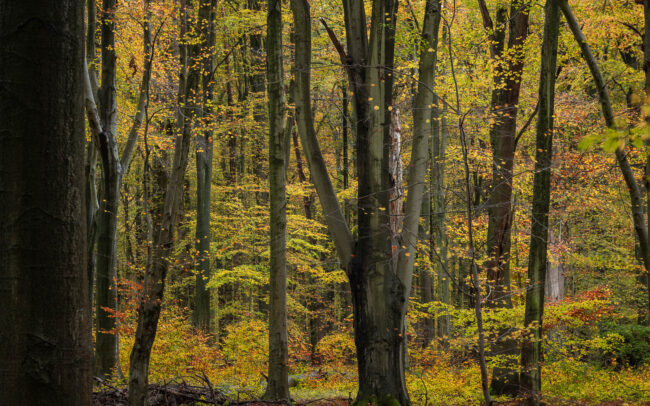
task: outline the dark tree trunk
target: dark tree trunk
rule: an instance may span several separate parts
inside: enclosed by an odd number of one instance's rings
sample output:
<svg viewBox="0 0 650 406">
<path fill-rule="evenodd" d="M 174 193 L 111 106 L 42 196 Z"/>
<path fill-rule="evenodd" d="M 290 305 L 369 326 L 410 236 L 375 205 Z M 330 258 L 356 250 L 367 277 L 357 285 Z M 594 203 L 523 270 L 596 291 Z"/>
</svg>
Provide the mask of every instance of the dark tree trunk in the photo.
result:
<svg viewBox="0 0 650 406">
<path fill-rule="evenodd" d="M 116 332 L 117 288 L 116 284 L 117 274 L 117 215 L 121 177 L 117 141 L 117 108 L 115 34 L 114 13 L 116 5 L 116 0 L 104 0 L 103 4 L 101 24 L 101 56 L 102 60 L 101 79 L 101 86 L 99 90 L 99 114 L 104 135 L 97 140 L 99 149 L 103 172 L 102 178 L 103 186 L 100 206 L 97 217 L 96 308 L 96 374 L 102 378 L 107 377 L 116 372 L 118 361 L 118 337 Z"/>
<path fill-rule="evenodd" d="M 645 72 L 645 82 L 643 88 L 645 95 L 646 116 L 645 117 L 646 127 L 650 129 L 650 0 L 643 0 L 644 27 L 643 46 L 643 69 Z M 648 302 L 646 307 L 640 318 L 645 325 L 650 326 L 650 266 L 646 266 L 646 273 L 645 277 L 646 287 L 648 291 Z M 648 218 L 647 224 L 650 224 L 650 187 L 646 187 L 646 213 Z M 650 153 L 646 157 L 646 163 L 645 167 L 646 171 L 646 179 L 650 179 Z M 650 245 L 645 249 L 650 257 Z M 650 185 L 650 182 L 645 183 Z M 650 244 L 650 239 L 647 243 Z"/>
<path fill-rule="evenodd" d="M 521 355 L 521 387 L 530 404 L 536 405 L 540 403 L 541 391 L 542 321 L 544 301 L 544 290 L 547 264 L 548 234 L 551 177 L 554 103 L 557 53 L 560 18 L 559 13 L 558 0 L 547 0 L 546 5 L 539 88 L 539 109 L 537 126 L 535 170 L 533 185 L 533 197 L 531 227 L 531 236 L 528 271 L 529 286 L 526 291 L 526 301 L 524 327 L 532 329 L 532 335 L 526 335 L 530 339 L 524 339 Z"/>
<path fill-rule="evenodd" d="M 270 281 L 269 304 L 269 354 L 268 381 L 265 398 L 276 401 L 289 401 L 288 368 L 288 343 L 286 297 L 287 290 L 286 285 L 287 272 L 286 267 L 286 171 L 287 146 L 285 128 L 285 105 L 282 45 L 282 7 L 281 0 L 269 0 L 267 12 L 267 66 L 269 125 L 269 174 L 270 196 Z"/>
<path fill-rule="evenodd" d="M 446 211 L 444 182 L 445 168 L 445 158 L 447 130 L 445 113 L 446 109 L 441 109 L 438 103 L 438 99 L 434 97 L 434 108 L 432 112 L 432 144 L 430 150 L 430 178 L 431 199 L 429 203 L 430 211 L 430 239 L 429 243 L 430 249 L 430 261 L 435 265 L 437 280 L 437 296 L 439 301 L 447 305 L 451 305 L 450 284 L 450 275 L 448 275 L 447 245 L 445 219 Z M 444 341 L 450 332 L 451 322 L 449 314 L 445 314 L 438 317 L 436 335 Z"/>
<path fill-rule="evenodd" d="M 91 347 L 86 258 L 86 225 L 84 197 L 84 132 L 83 103 L 84 7 L 81 1 L 23 1 L 1 0 L 0 5 L 0 123 L 0 341 L 0 405 L 89 405 L 91 390 Z"/>
<path fill-rule="evenodd" d="M 213 145 L 213 132 L 206 127 L 201 135 L 197 135 L 196 156 L 197 186 L 197 209 L 196 242 L 197 258 L 195 292 L 194 322 L 196 326 L 206 332 L 210 330 L 211 309 L 210 304 L 210 293 L 206 286 L 210 276 L 211 265 L 209 252 L 211 238 L 210 221 Z M 208 126 L 211 119 L 212 111 L 210 104 L 213 98 L 213 90 L 214 84 L 212 75 L 206 73 L 213 71 L 216 34 L 215 30 L 216 6 L 216 0 L 212 0 L 199 10 L 199 21 L 207 24 L 206 41 L 204 53 L 202 82 L 203 108 L 204 125 Z M 234 168 L 234 160 L 231 155 L 231 174 Z"/>
<path fill-rule="evenodd" d="M 480 5 L 484 26 L 489 34 L 491 58 L 496 62 L 496 68 L 490 106 L 490 140 L 492 151 L 492 183 L 488 203 L 488 227 L 486 244 L 488 259 L 485 264 L 488 281 L 492 290 L 487 302 L 487 307 L 498 308 L 512 308 L 510 293 L 510 263 L 512 195 L 512 188 L 517 116 L 522 74 L 524 65 L 523 54 L 523 47 L 528 35 L 528 7 L 517 0 L 512 0 L 509 7 L 504 3 L 497 6 L 495 23 L 493 24 L 483 0 Z M 515 395 L 518 391 L 516 366 L 509 360 L 504 367 L 494 368 L 491 384 L 492 393 Z M 508 356 L 514 356 L 518 350 L 516 341 L 511 337 L 508 330 L 498 331 L 499 338 L 493 346 L 493 353 Z M 508 29 L 508 41 L 506 45 L 506 29 Z"/>
</svg>

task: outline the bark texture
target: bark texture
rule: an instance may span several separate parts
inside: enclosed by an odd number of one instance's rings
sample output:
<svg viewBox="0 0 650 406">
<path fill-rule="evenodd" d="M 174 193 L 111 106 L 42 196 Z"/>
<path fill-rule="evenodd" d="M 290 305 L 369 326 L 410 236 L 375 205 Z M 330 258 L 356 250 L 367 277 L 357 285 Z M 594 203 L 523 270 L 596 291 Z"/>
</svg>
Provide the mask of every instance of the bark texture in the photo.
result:
<svg viewBox="0 0 650 406">
<path fill-rule="evenodd" d="M 547 266 L 548 234 L 551 177 L 554 103 L 557 53 L 560 20 L 558 3 L 563 0 L 547 0 L 545 8 L 545 18 L 541 60 L 539 91 L 539 109 L 536 133 L 536 149 L 531 226 L 531 237 L 528 270 L 529 285 L 526 291 L 526 299 L 524 323 L 525 328 L 532 330 L 532 334 L 527 336 L 522 345 L 520 386 L 530 404 L 539 404 L 541 396 L 542 321 L 544 302 L 544 290 Z"/>
<path fill-rule="evenodd" d="M 0 313 L 0 405 L 89 405 L 91 390 L 91 347 L 86 258 L 86 225 L 84 195 L 84 135 L 83 104 L 84 7 L 81 1 L 22 1 L 2 0 L 0 6 Z"/>
<path fill-rule="evenodd" d="M 512 188 L 517 116 L 522 74 L 524 65 L 524 54 L 523 47 L 528 35 L 528 6 L 522 0 L 511 0 L 509 5 L 505 3 L 498 3 L 495 15 L 497 20 L 493 23 L 484 0 L 479 0 L 484 27 L 489 33 L 491 58 L 495 64 L 494 83 L 490 106 L 490 141 L 492 152 L 492 182 L 487 207 L 488 214 L 487 249 L 488 259 L 485 264 L 488 279 L 491 289 L 486 305 L 495 308 L 512 307 L 510 295 L 510 257 L 512 214 Z M 496 394 L 516 394 L 518 390 L 515 364 L 494 369 L 490 389 Z M 493 346 L 493 352 L 507 356 L 514 356 L 517 351 L 517 344 L 509 335 L 509 331 L 498 331 L 499 338 Z"/>
<path fill-rule="evenodd" d="M 194 322 L 196 326 L 206 332 L 210 330 L 211 311 L 210 300 L 210 293 L 206 286 L 211 273 L 210 250 L 211 235 L 210 230 L 210 218 L 213 150 L 213 132 L 207 127 L 196 139 L 197 208 L 196 241 L 197 258 L 196 269 Z M 212 111 L 210 104 L 213 98 L 213 90 L 214 84 L 212 74 L 213 70 L 216 35 L 215 29 L 216 7 L 216 0 L 210 0 L 199 11 L 200 27 L 206 27 L 206 41 L 203 54 L 202 69 L 202 105 L 203 125 L 208 126 L 211 119 Z M 231 154 L 231 177 L 236 178 L 236 171 L 234 167 L 234 160 Z"/>
<path fill-rule="evenodd" d="M 285 128 L 285 104 L 282 47 L 282 0 L 269 0 L 267 14 L 267 71 L 269 122 L 269 174 L 270 196 L 270 281 L 269 304 L 269 360 L 267 384 L 265 398 L 276 401 L 289 401 L 288 366 L 288 348 L 286 288 L 287 271 L 286 266 L 286 174 L 287 146 Z"/>
</svg>

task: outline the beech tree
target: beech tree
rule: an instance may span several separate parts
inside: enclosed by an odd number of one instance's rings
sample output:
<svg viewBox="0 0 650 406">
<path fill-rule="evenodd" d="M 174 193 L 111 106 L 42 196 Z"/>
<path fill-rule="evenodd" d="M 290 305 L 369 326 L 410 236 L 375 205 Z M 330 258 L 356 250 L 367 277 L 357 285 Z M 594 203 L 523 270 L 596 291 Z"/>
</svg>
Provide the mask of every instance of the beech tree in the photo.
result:
<svg viewBox="0 0 650 406">
<path fill-rule="evenodd" d="M 508 3 L 498 1 L 494 22 L 484 0 L 478 1 L 484 27 L 488 34 L 490 57 L 495 64 L 494 81 L 490 104 L 490 123 L 489 134 L 492 153 L 492 182 L 487 203 L 488 220 L 487 241 L 487 248 L 488 259 L 484 265 L 492 291 L 486 305 L 495 308 L 512 308 L 510 293 L 510 258 L 512 215 L 512 193 L 514 158 L 516 145 L 517 127 L 517 119 L 522 76 L 524 65 L 524 56 L 523 47 L 528 36 L 529 14 L 529 6 L 525 1 L 513 0 Z M 496 394 L 516 394 L 518 390 L 516 368 L 507 361 L 505 366 L 494 368 L 490 389 Z M 517 345 L 508 330 L 498 332 L 499 339 L 493 345 L 493 352 L 500 355 L 516 355 Z"/>
<path fill-rule="evenodd" d="M 208 2 L 201 2 L 198 8 L 198 18 L 194 27 L 190 23 L 190 15 L 194 10 L 188 0 L 182 0 L 180 4 L 180 36 L 184 41 L 180 48 L 180 67 L 178 93 L 178 106 L 176 120 L 173 160 L 169 171 L 162 206 L 161 218 L 156 224 L 153 234 L 151 259 L 148 263 L 145 272 L 142 295 L 138 306 L 137 325 L 134 344 L 130 356 L 129 381 L 129 405 L 134 406 L 146 405 L 147 400 L 148 370 L 151 353 L 157 330 L 162 304 L 166 277 L 170 266 L 169 258 L 172 251 L 180 207 L 183 196 L 183 184 L 186 171 L 194 121 L 197 116 L 197 101 L 195 97 L 200 83 L 202 65 L 198 60 L 206 45 L 209 26 L 207 20 L 212 14 L 212 4 Z M 197 37 L 196 41 L 188 41 L 192 28 Z"/>
<path fill-rule="evenodd" d="M 288 365 L 288 347 L 286 289 L 287 272 L 286 267 L 286 164 L 288 149 L 285 131 L 285 110 L 284 77 L 282 50 L 282 0 L 269 0 L 267 7 L 267 70 L 269 129 L 269 176 L 270 198 L 270 270 L 269 305 L 269 365 L 265 398 L 289 402 Z"/>
<path fill-rule="evenodd" d="M 0 403 L 4 405 L 90 404 L 91 384 L 91 342 L 86 265 L 84 201 L 83 36 L 84 27 L 83 2 L 69 0 L 54 2 L 36 0 L 19 2 L 3 0 L 0 4 L 0 279 L 0 343 Z"/>
<path fill-rule="evenodd" d="M 96 274 L 96 363 L 95 368 L 98 376 L 107 378 L 119 368 L 119 338 L 116 330 L 117 292 L 117 232 L 119 201 L 121 186 L 135 149 L 149 96 L 149 87 L 153 58 L 153 46 L 149 16 L 143 24 L 143 50 L 145 62 L 139 92 L 136 112 L 127 139 L 120 156 L 117 138 L 118 121 L 116 84 L 115 11 L 118 5 L 116 0 L 102 1 L 101 36 L 101 86 L 97 88 L 98 81 L 93 68 L 88 68 L 85 103 L 93 138 L 87 154 L 87 192 L 88 227 L 92 230 L 88 243 L 88 255 L 93 258 L 88 264 L 88 273 L 92 285 L 92 276 Z M 94 28 L 95 2 L 90 0 L 88 10 L 87 58 L 94 67 L 95 37 Z M 102 189 L 99 198 L 100 204 L 96 204 L 95 168 L 97 151 L 102 165 Z M 150 0 L 145 0 L 145 4 L 148 10 Z M 97 252 L 95 260 L 95 243 Z"/>
<path fill-rule="evenodd" d="M 358 238 L 353 240 L 335 195 L 330 190 L 331 184 L 324 169 L 317 142 L 308 124 L 298 125 L 315 185 L 343 268 L 347 272 L 352 293 L 359 382 L 356 404 L 410 404 L 404 378 L 405 356 L 405 336 L 404 323 L 413 275 L 413 262 L 424 189 L 424 177 L 426 172 L 433 100 L 433 81 L 440 17 L 440 3 L 435 0 L 427 1 L 420 46 L 419 81 L 415 108 L 413 150 L 408 179 L 408 196 L 403 213 L 392 213 L 389 197 L 395 185 L 390 183 L 389 158 L 390 133 L 393 105 L 393 60 L 397 3 L 391 0 L 373 0 L 370 35 L 366 33 L 364 2 L 357 0 L 343 0 L 347 45 L 346 50 L 331 29 L 323 22 L 345 68 L 352 93 L 356 122 L 358 181 Z M 301 86 L 296 82 L 296 112 L 309 116 L 309 63 L 311 49 L 309 35 L 303 34 L 300 45 L 296 47 L 296 72 L 303 75 Z M 402 233 L 398 236 L 391 236 L 391 216 L 404 216 Z M 399 242 L 399 247 L 391 247 L 391 238 Z M 299 56 L 298 49 L 310 54 Z"/>
<path fill-rule="evenodd" d="M 560 18 L 558 0 L 546 0 L 539 87 L 539 108 L 536 137 L 535 173 L 533 183 L 533 198 L 531 235 L 528 271 L 529 286 L 526 291 L 525 327 L 533 330 L 529 338 L 524 340 L 521 355 L 521 363 L 522 367 L 520 384 L 527 397 L 529 404 L 539 404 L 541 393 L 541 369 L 542 321 L 544 302 L 544 291 L 548 260 L 547 256 L 548 246 L 548 231 L 551 189 L 551 168 L 553 155 L 554 111 L 556 66 Z"/>
</svg>

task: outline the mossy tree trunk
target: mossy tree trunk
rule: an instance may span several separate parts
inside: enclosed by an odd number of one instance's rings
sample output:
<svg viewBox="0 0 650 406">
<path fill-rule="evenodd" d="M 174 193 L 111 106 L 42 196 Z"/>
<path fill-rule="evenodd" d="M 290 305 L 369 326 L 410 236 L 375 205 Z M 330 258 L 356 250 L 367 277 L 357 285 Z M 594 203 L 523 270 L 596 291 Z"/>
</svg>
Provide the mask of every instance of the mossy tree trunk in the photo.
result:
<svg viewBox="0 0 650 406">
<path fill-rule="evenodd" d="M 541 397 L 542 322 L 544 302 L 544 290 L 547 266 L 549 212 L 550 208 L 551 168 L 553 154 L 552 145 L 554 129 L 553 125 L 556 66 L 560 18 L 559 13 L 558 0 L 547 0 L 545 8 L 545 18 L 541 60 L 539 88 L 539 109 L 536 133 L 536 149 L 531 226 L 531 237 L 528 270 L 529 285 L 526 291 L 526 299 L 524 325 L 526 329 L 532 329 L 532 333 L 524 340 L 521 355 L 521 374 L 520 384 L 529 404 L 539 404 Z"/>
<path fill-rule="evenodd" d="M 284 77 L 282 50 L 282 0 L 269 0 L 267 12 L 267 68 L 269 127 L 269 166 L 270 206 L 270 270 L 269 305 L 269 361 L 266 393 L 264 397 L 268 400 L 289 402 L 288 361 L 287 306 L 286 299 L 287 290 L 286 283 L 287 276 L 286 259 L 286 171 L 287 149 L 285 126 L 285 110 Z"/>
</svg>

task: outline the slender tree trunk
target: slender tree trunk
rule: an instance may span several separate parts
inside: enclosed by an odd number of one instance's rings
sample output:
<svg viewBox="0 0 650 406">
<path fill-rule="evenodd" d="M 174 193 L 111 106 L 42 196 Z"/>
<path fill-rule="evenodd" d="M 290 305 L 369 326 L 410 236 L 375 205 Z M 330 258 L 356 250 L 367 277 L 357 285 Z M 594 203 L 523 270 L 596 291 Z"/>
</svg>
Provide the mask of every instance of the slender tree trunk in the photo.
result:
<svg viewBox="0 0 650 406">
<path fill-rule="evenodd" d="M 210 330 L 211 311 L 210 300 L 210 293 L 206 286 L 210 276 L 211 265 L 209 252 L 211 238 L 210 221 L 213 145 L 213 131 L 206 127 L 202 134 L 197 136 L 196 155 L 197 187 L 197 209 L 196 242 L 197 258 L 195 292 L 194 322 L 196 326 L 206 332 Z M 216 37 L 215 27 L 216 9 L 216 0 L 210 0 L 206 6 L 199 9 L 199 21 L 207 25 L 206 55 L 204 55 L 202 80 L 203 102 L 202 114 L 204 118 L 203 126 L 209 127 L 212 111 L 210 104 L 213 98 L 213 90 L 214 84 L 212 76 Z M 231 158 L 231 172 L 234 166 L 234 159 Z"/>
<path fill-rule="evenodd" d="M 286 266 L 286 163 L 285 104 L 282 48 L 282 5 L 280 0 L 269 0 L 267 13 L 267 65 L 269 124 L 269 173 L 270 195 L 270 283 L 269 316 L 269 356 L 268 381 L 265 397 L 270 400 L 289 402 L 288 367 L 288 345 L 286 295 L 287 291 L 286 284 L 287 273 Z"/>
<path fill-rule="evenodd" d="M 434 108 L 432 112 L 432 127 L 433 131 L 432 144 L 430 149 L 431 163 L 430 182 L 432 193 L 430 204 L 430 261 L 436 265 L 437 285 L 437 296 L 439 301 L 447 305 L 451 305 L 450 288 L 450 278 L 448 274 L 447 247 L 445 222 L 446 214 L 446 209 L 444 185 L 445 165 L 445 157 L 447 130 L 445 113 L 446 108 L 440 109 L 437 97 L 434 97 Z M 437 336 L 444 339 L 450 334 L 450 317 L 448 313 L 437 318 Z"/>
<path fill-rule="evenodd" d="M 102 63 L 98 105 L 103 134 L 98 140 L 98 144 L 102 166 L 102 177 L 103 187 L 100 207 L 97 218 L 96 316 L 96 374 L 103 378 L 108 377 L 116 372 L 118 361 L 118 338 L 116 330 L 117 292 L 116 280 L 117 276 L 117 213 L 119 201 L 119 187 L 121 175 L 118 152 L 117 137 L 116 57 L 115 46 L 115 9 L 117 5 L 116 0 L 105 0 L 102 4 L 101 35 L 101 53 Z"/>
<path fill-rule="evenodd" d="M 119 368 L 118 335 L 116 330 L 117 294 L 117 219 L 121 182 L 128 168 L 138 136 L 138 132 L 143 120 L 144 110 L 148 100 L 148 91 L 152 65 L 153 51 L 148 17 L 144 27 L 144 50 L 145 60 L 136 113 L 121 158 L 118 153 L 117 134 L 116 58 L 115 49 L 115 32 L 114 15 L 117 4 L 115 0 L 107 0 L 103 2 L 102 35 L 102 75 L 98 111 L 101 127 L 96 126 L 93 135 L 98 146 L 103 170 L 103 193 L 97 217 L 96 324 L 96 374 L 101 377 L 108 377 L 115 373 L 121 375 Z M 94 76 L 89 74 L 91 91 Z M 95 97 L 87 92 L 87 99 Z M 149 9 L 149 0 L 145 6 Z"/>
<path fill-rule="evenodd" d="M 524 340 L 521 355 L 521 387 L 526 396 L 528 404 L 538 405 L 541 398 L 541 385 L 542 329 L 545 279 L 547 266 L 548 234 L 551 177 L 554 105 L 556 66 L 560 18 L 558 4 L 561 0 L 547 0 L 545 10 L 544 37 L 543 35 L 539 91 L 539 109 L 537 127 L 535 169 L 533 185 L 533 198 L 531 236 L 528 271 L 529 285 L 526 292 L 526 302 L 524 324 L 525 328 L 532 329 L 532 334 L 525 337 L 531 337 Z"/>
<path fill-rule="evenodd" d="M 145 272 L 144 284 L 141 301 L 138 308 L 138 319 L 134 343 L 130 357 L 129 384 L 129 406 L 147 405 L 148 370 L 151 352 L 157 329 L 162 303 L 166 276 L 170 265 L 168 259 L 172 253 L 175 230 L 178 220 L 178 214 L 182 204 L 184 177 L 187 166 L 193 121 L 196 115 L 196 101 L 194 96 L 197 92 L 200 78 L 200 66 L 196 61 L 204 41 L 203 37 L 200 42 L 180 47 L 181 71 L 179 79 L 179 110 L 177 120 L 180 127 L 176 137 L 173 161 L 165 193 L 161 216 L 153 237 L 151 261 Z M 190 11 L 186 0 L 181 0 L 181 38 L 185 36 L 189 30 L 188 15 Z M 200 7 L 209 6 L 210 3 L 203 2 Z"/>
<path fill-rule="evenodd" d="M 643 44 L 643 69 L 645 72 L 645 82 L 643 88 L 645 95 L 646 117 L 645 115 L 646 129 L 646 136 L 650 135 L 650 0 L 643 0 L 644 29 Z M 642 318 L 646 325 L 650 326 L 650 267 L 646 267 L 646 287 L 648 291 L 648 303 L 645 310 L 645 314 Z M 650 146 L 646 146 L 646 179 L 650 179 Z M 646 211 L 648 218 L 647 224 L 650 224 L 650 188 L 646 192 Z M 650 258 L 650 245 L 646 249 Z M 648 244 L 650 244 L 649 238 Z"/>
<path fill-rule="evenodd" d="M 81 1 L 23 1 L 1 0 L 0 5 L 0 148 L 0 341 L 0 405 L 90 405 L 92 357 L 86 259 L 86 218 L 84 199 L 84 132 L 83 103 L 84 7 Z"/>
<path fill-rule="evenodd" d="M 98 149 L 94 139 L 92 137 L 86 148 L 86 211 L 87 221 L 86 225 L 87 233 L 87 267 L 89 294 L 89 303 L 92 315 L 93 303 L 93 292 L 95 276 L 96 260 L 95 250 L 96 246 L 97 227 L 96 218 L 98 213 L 99 205 L 96 182 L 97 176 L 97 153 Z M 96 78 L 94 63 L 96 55 L 95 37 L 96 29 L 96 5 L 94 0 L 87 0 L 87 7 L 86 50 L 86 60 L 89 65 L 87 69 L 93 72 L 92 78 Z M 96 98 L 97 88 L 96 80 L 90 86 L 93 97 Z"/>
</svg>

